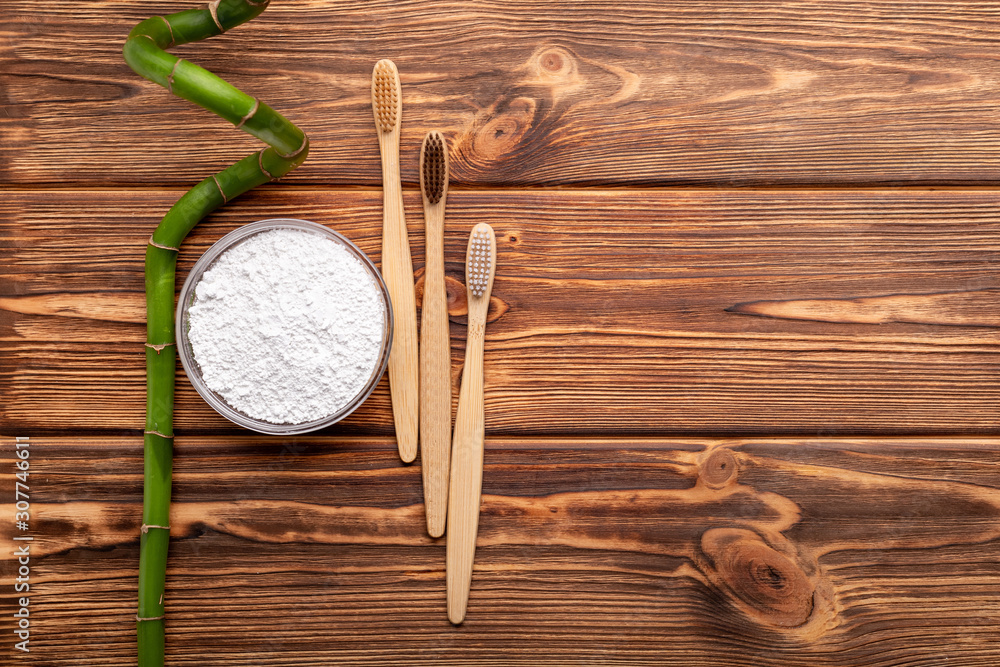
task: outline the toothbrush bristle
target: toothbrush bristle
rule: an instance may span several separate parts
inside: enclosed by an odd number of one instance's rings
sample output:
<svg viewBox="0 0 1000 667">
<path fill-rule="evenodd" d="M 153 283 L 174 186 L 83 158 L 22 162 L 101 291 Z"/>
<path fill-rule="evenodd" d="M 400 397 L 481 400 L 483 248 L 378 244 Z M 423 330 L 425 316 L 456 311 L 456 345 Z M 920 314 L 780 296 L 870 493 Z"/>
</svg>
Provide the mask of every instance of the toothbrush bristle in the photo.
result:
<svg viewBox="0 0 1000 667">
<path fill-rule="evenodd" d="M 430 203 L 435 204 L 440 201 L 443 194 L 447 176 L 446 167 L 445 146 L 443 137 L 440 133 L 432 132 L 425 137 L 425 141 L 422 168 L 424 194 Z"/>
<path fill-rule="evenodd" d="M 467 259 L 467 271 L 466 280 L 467 286 L 473 296 L 479 297 L 484 295 L 488 287 L 493 274 L 494 256 L 495 250 L 493 244 L 493 237 L 488 226 L 484 225 L 475 229 L 470 236 Z"/>
<path fill-rule="evenodd" d="M 397 84 L 396 66 L 389 60 L 380 60 L 375 66 L 373 74 L 373 102 L 379 128 L 382 132 L 390 132 L 395 128 L 397 120 L 400 96 Z"/>
</svg>

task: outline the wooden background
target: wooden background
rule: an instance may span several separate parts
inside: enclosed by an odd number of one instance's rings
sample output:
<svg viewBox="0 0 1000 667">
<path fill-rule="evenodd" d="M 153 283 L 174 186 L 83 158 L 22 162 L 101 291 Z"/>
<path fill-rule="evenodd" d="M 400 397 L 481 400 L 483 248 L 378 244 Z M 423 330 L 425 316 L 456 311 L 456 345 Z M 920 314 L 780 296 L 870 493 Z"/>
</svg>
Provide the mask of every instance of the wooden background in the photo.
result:
<svg viewBox="0 0 1000 667">
<path fill-rule="evenodd" d="M 242 197 L 196 227 L 180 253 L 179 281 L 207 246 L 239 224 L 288 215 L 328 223 L 379 261 L 381 210 L 379 158 L 370 108 L 369 76 L 379 57 L 396 61 L 403 85 L 402 164 L 411 245 L 418 278 L 423 265 L 423 228 L 417 180 L 418 145 L 427 129 L 441 129 L 450 140 L 453 171 L 446 230 L 455 386 L 460 378 L 465 332 L 462 258 L 469 228 L 480 220 L 496 227 L 499 258 L 486 350 L 486 464 L 480 538 L 467 622 L 456 629 L 445 620 L 444 543 L 424 534 L 419 464 L 404 467 L 395 453 L 386 383 L 348 420 L 319 434 L 282 439 L 241 431 L 212 412 L 178 371 L 176 463 L 167 598 L 170 665 L 637 665 L 994 667 L 1000 660 L 1000 102 L 1000 5 L 974 2 L 488 2 L 281 2 L 233 33 L 175 50 L 284 112 L 312 137 L 311 157 L 288 178 Z M 0 664 L 133 665 L 144 402 L 143 254 L 147 238 L 169 205 L 190 185 L 259 147 L 255 140 L 132 73 L 119 56 L 125 34 L 140 19 L 193 6 L 186 2 L 4 0 L 0 29 L 0 490 Z M 15 651 L 14 459 L 15 436 L 31 442 L 31 653 Z"/>
</svg>

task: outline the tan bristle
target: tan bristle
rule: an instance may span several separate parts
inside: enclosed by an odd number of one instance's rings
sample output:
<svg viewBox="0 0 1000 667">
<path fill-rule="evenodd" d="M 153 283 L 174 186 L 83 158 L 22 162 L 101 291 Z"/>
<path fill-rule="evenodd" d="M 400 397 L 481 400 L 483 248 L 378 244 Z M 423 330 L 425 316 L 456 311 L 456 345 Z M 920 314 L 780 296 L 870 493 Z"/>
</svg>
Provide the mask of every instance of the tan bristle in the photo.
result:
<svg viewBox="0 0 1000 667">
<path fill-rule="evenodd" d="M 433 132 L 426 135 L 422 164 L 422 186 L 424 190 L 424 194 L 430 203 L 435 204 L 441 200 L 447 178 L 446 167 L 445 147 L 443 138 L 439 133 Z"/>
<path fill-rule="evenodd" d="M 472 295 L 477 297 L 483 296 L 489 285 L 493 270 L 494 256 L 493 235 L 486 228 L 475 228 L 470 237 L 467 255 L 466 284 Z"/>
<path fill-rule="evenodd" d="M 391 132 L 396 125 L 400 100 L 400 94 L 397 84 L 397 77 L 395 65 L 390 60 L 381 60 L 376 64 L 373 74 L 373 102 L 378 123 L 380 130 L 384 132 Z"/>
</svg>

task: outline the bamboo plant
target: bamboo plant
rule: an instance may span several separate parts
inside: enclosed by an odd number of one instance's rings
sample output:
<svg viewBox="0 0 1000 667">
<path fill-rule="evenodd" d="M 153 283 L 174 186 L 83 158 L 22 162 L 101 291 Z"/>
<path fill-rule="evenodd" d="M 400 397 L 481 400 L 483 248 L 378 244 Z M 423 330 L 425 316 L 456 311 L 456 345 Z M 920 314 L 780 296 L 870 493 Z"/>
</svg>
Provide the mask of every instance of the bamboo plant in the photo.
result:
<svg viewBox="0 0 1000 667">
<path fill-rule="evenodd" d="M 124 45 L 124 59 L 135 72 L 173 93 L 218 115 L 263 141 L 269 146 L 200 182 L 173 204 L 153 233 L 146 248 L 145 279 L 147 310 L 147 414 L 144 435 L 144 481 L 143 524 L 141 528 L 137 625 L 139 666 L 156 667 L 164 664 L 164 590 L 168 544 L 172 465 L 174 382 L 176 355 L 174 328 L 175 271 L 178 249 L 188 232 L 210 212 L 252 188 L 283 176 L 303 162 L 308 152 L 308 139 L 302 131 L 279 113 L 202 68 L 167 52 L 168 48 L 213 37 L 258 16 L 270 0 L 214 0 L 204 7 L 143 20 L 131 31 Z"/>
</svg>

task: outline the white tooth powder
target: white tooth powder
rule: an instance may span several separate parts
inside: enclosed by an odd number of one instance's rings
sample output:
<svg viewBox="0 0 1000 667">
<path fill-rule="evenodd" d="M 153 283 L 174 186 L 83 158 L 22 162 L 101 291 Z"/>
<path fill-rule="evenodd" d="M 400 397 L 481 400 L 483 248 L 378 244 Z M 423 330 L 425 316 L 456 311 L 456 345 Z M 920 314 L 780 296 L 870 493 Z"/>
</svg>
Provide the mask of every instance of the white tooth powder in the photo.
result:
<svg viewBox="0 0 1000 667">
<path fill-rule="evenodd" d="M 259 233 L 223 253 L 195 286 L 195 298 L 188 312 L 188 338 L 195 362 L 199 364 L 205 384 L 220 395 L 233 408 L 253 418 L 277 424 L 298 424 L 329 417 L 353 401 L 373 374 L 381 352 L 385 308 L 379 286 L 362 262 L 342 245 L 326 237 L 294 229 L 277 229 Z"/>
</svg>

